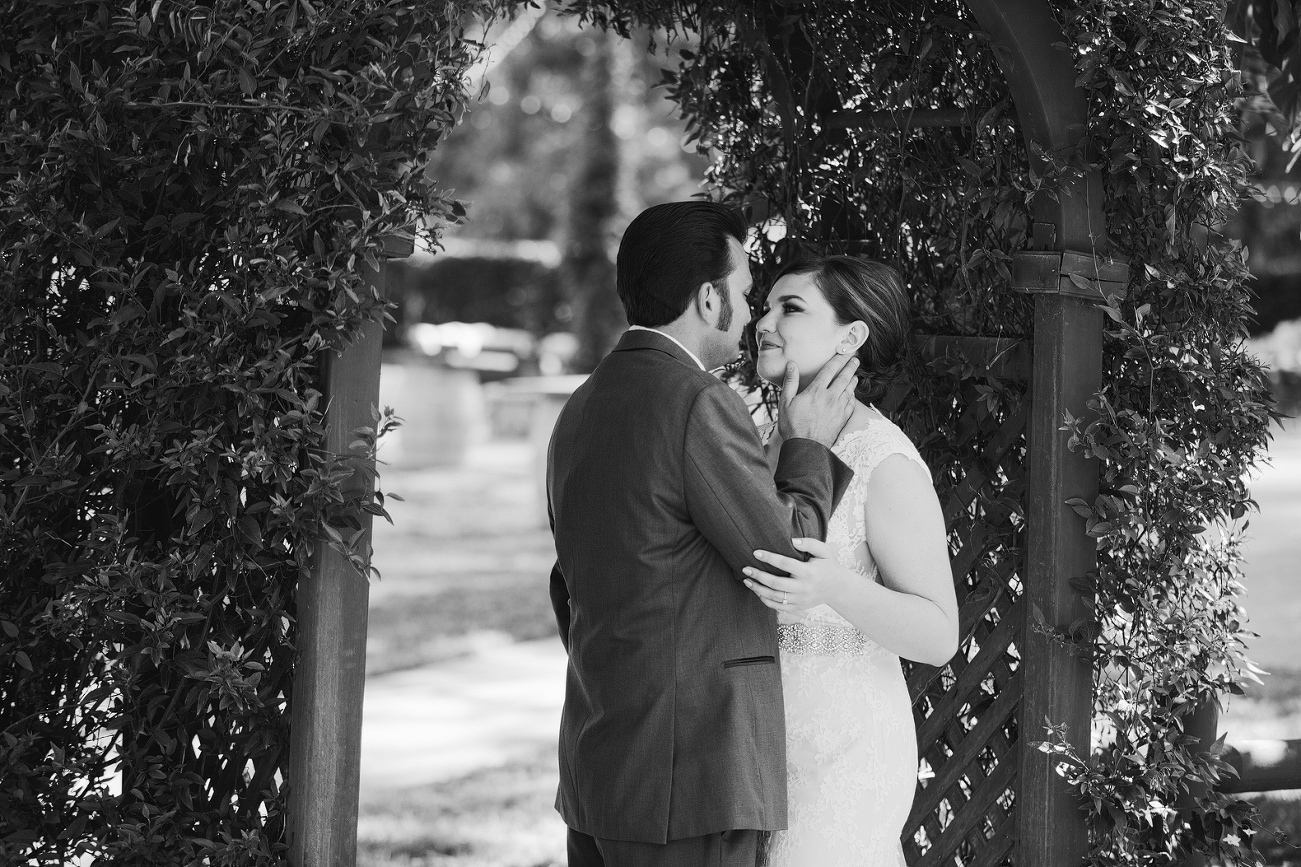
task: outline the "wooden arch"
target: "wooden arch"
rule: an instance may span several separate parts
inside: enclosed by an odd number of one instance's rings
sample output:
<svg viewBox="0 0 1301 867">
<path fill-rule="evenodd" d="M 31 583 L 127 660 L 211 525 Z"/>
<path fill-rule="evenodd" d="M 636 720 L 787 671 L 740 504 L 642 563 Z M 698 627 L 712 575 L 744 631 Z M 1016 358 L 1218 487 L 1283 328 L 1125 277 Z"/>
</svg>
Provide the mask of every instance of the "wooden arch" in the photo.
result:
<svg viewBox="0 0 1301 867">
<path fill-rule="evenodd" d="M 985 867 L 1010 860 L 1020 867 L 1046 867 L 1081 862 L 1088 844 L 1082 812 L 1048 756 L 1034 748 L 1046 719 L 1065 725 L 1069 741 L 1087 755 L 1092 711 L 1090 668 L 1026 624 L 1028 612 L 1038 609 L 1049 624 L 1063 628 L 1084 614 L 1084 600 L 1068 583 L 1096 566 L 1095 545 L 1065 501 L 1076 496 L 1092 502 L 1098 487 L 1097 463 L 1069 450 L 1059 426 L 1067 408 L 1078 417 L 1102 385 L 1102 315 L 1097 302 L 1124 291 L 1127 269 L 1107 258 L 1101 177 L 1091 170 L 1063 180 L 1059 188 L 1039 194 L 1034 204 L 1033 249 L 1016 254 L 1013 271 L 1015 287 L 1036 294 L 1031 359 L 1020 375 L 1029 377 L 1030 406 L 1024 422 L 1028 456 L 1027 540 L 1017 623 L 1011 625 L 1021 662 L 1010 692 L 995 703 L 1016 719 L 1019 733 L 996 770 L 981 775 L 987 794 L 970 798 L 971 815 L 955 818 L 941 830 L 914 867 L 948 864 L 981 821 L 988 825 L 987 844 L 963 862 Z M 294 682 L 289 769 L 290 862 L 296 867 L 355 864 L 361 726 L 368 584 L 336 551 L 323 549 L 310 580 L 300 588 L 298 626 L 300 656 Z M 1054 46 L 1065 41 L 1046 0 L 966 0 L 970 11 L 990 38 L 1032 153 L 1079 161 L 1088 108 L 1069 54 Z M 377 403 L 381 334 L 374 327 L 325 370 L 331 448 L 343 453 L 351 430 L 371 423 L 370 408 Z M 995 825 L 975 808 L 1001 799 L 1005 789 L 1015 790 L 1015 809 L 1005 809 Z M 953 751 L 954 764 L 977 762 L 976 750 Z M 954 786 L 966 769 L 952 766 L 938 775 Z"/>
</svg>

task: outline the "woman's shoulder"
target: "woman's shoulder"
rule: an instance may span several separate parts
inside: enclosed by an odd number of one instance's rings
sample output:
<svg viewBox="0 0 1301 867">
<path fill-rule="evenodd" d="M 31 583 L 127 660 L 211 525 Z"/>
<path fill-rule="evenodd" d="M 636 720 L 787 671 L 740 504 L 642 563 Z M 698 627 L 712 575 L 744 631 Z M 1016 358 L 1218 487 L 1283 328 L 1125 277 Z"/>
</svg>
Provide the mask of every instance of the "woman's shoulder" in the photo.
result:
<svg viewBox="0 0 1301 867">
<path fill-rule="evenodd" d="M 899 455 L 918 464 L 929 474 L 929 470 L 913 442 L 901 428 L 874 407 L 865 406 L 853 416 L 836 443 L 835 450 L 840 457 L 865 479 L 873 469 L 891 455 Z"/>
</svg>

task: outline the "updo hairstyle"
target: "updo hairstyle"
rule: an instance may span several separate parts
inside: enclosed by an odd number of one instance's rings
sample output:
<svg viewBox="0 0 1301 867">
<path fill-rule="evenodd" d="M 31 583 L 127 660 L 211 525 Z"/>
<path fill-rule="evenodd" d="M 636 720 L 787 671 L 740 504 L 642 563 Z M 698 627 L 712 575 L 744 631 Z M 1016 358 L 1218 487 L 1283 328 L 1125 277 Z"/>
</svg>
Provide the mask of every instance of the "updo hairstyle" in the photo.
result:
<svg viewBox="0 0 1301 867">
<path fill-rule="evenodd" d="M 780 269 L 776 277 L 812 274 L 814 282 L 831 307 L 840 325 L 862 320 L 869 328 L 868 338 L 857 353 L 860 364 L 856 397 L 866 403 L 875 403 L 883 397 L 891 381 L 902 372 L 909 344 L 911 302 L 899 273 L 888 265 L 868 259 L 845 255 L 797 258 Z"/>
</svg>

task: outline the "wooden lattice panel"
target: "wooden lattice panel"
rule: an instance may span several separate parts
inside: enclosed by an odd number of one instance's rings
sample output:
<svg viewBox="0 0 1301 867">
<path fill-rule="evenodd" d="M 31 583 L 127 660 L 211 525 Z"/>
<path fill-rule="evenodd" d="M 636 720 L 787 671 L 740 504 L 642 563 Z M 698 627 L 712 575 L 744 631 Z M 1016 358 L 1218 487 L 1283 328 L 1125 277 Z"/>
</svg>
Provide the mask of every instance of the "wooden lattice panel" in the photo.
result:
<svg viewBox="0 0 1301 867">
<path fill-rule="evenodd" d="M 908 863 L 914 867 L 986 867 L 1011 863 L 1015 841 L 1018 717 L 1023 690 L 1018 649 L 1024 617 L 1021 603 L 1025 557 L 1026 431 L 1029 408 L 1024 345 L 973 338 L 931 340 L 923 345 L 923 357 L 951 359 L 958 350 L 971 364 L 972 377 L 946 383 L 953 393 L 945 416 L 921 415 L 936 411 L 934 402 L 910 400 L 916 387 L 933 392 L 934 382 L 893 393 L 883 407 L 913 436 L 933 470 L 947 526 L 960 616 L 960 650 L 944 668 L 906 664 L 921 756 L 918 786 L 902 840 Z M 995 400 L 988 395 L 991 369 L 1001 377 Z M 932 364 L 932 375 L 943 378 L 944 363 Z"/>
</svg>

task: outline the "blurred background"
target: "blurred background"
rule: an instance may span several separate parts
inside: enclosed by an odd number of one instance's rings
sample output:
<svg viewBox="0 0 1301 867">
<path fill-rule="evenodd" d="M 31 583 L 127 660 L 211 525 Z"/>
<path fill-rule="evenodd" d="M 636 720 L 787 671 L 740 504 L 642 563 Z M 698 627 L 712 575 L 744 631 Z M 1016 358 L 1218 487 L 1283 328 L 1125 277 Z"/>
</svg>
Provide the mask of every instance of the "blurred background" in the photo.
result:
<svg viewBox="0 0 1301 867">
<path fill-rule="evenodd" d="M 394 524 L 377 523 L 374 560 L 383 577 L 371 585 L 358 863 L 531 867 L 564 864 L 564 828 L 551 807 L 556 784 L 555 745 L 565 665 L 546 590 L 553 555 L 541 478 L 551 426 L 562 403 L 626 327 L 614 288 L 614 254 L 624 226 L 641 208 L 698 194 L 708 165 L 656 85 L 686 44 L 636 32 L 631 40 L 583 28 L 543 6 L 486 33 L 491 50 L 473 74 L 481 98 L 437 155 L 431 171 L 469 207 L 465 224 L 449 228 L 441 251 L 420 250 L 390 269 L 387 286 L 399 321 L 387 333 L 380 397 L 405 423 L 381 445 L 382 489 L 405 499 L 388 503 Z M 1301 737 L 1301 427 L 1290 420 L 1275 432 L 1270 462 L 1255 475 L 1252 489 L 1262 509 L 1250 521 L 1245 603 L 1257 634 L 1251 656 L 1269 675 L 1229 707 L 1220 727 L 1233 739 Z M 1259 296 L 1250 346 L 1267 364 L 1284 412 L 1301 411 L 1301 167 L 1270 141 L 1261 122 L 1245 130 L 1258 167 L 1255 199 L 1244 206 L 1229 230 L 1246 245 Z M 1266 815 L 1301 839 L 1300 806 L 1285 793 L 1265 804 Z M 1301 850 L 1276 847 L 1275 863 L 1301 862 Z"/>
</svg>

